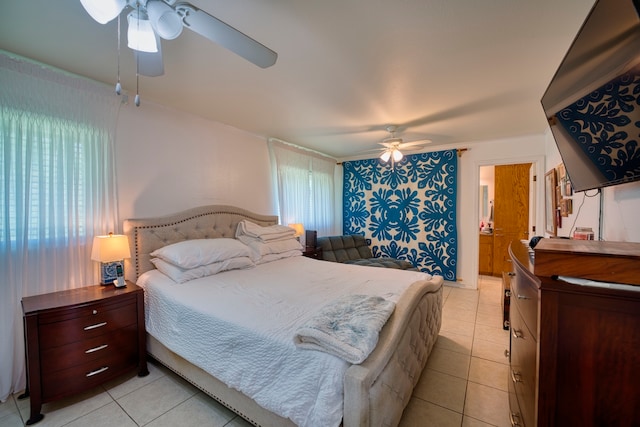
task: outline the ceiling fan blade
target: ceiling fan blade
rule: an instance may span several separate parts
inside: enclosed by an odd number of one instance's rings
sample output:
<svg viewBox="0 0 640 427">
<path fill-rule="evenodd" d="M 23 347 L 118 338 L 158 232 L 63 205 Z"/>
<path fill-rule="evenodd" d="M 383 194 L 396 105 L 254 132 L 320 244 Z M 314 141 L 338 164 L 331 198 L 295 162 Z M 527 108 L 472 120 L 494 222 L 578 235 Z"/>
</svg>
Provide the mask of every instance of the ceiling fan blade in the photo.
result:
<svg viewBox="0 0 640 427">
<path fill-rule="evenodd" d="M 431 140 L 425 139 L 423 140 L 418 140 L 414 141 L 406 142 L 399 144 L 399 148 L 406 148 L 418 146 L 427 144 L 431 142 Z"/>
<path fill-rule="evenodd" d="M 161 43 L 159 38 L 156 34 L 156 40 L 158 48 L 158 51 L 154 53 L 145 52 L 134 50 L 135 59 L 138 65 L 138 73 L 145 76 L 152 77 L 160 76 L 164 74 L 164 69 Z"/>
<path fill-rule="evenodd" d="M 277 59 L 277 53 L 222 21 L 195 7 L 187 3 L 177 3 L 174 7 L 177 12 L 182 16 L 184 26 L 231 51 L 262 68 L 266 68 L 274 65 Z"/>
</svg>

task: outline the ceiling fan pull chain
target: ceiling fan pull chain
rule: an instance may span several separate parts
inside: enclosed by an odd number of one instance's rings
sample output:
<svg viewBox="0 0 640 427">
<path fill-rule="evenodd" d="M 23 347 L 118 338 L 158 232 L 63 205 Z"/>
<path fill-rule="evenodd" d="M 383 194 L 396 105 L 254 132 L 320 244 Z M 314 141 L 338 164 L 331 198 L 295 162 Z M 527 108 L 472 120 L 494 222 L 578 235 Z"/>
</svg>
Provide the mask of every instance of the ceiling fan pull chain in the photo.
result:
<svg viewBox="0 0 640 427">
<path fill-rule="evenodd" d="M 140 55 L 136 53 L 136 94 L 134 100 L 136 107 L 140 106 L 139 84 L 139 67 Z M 140 8 L 140 4 L 138 1 L 137 3 L 138 19 L 136 20 L 138 29 L 139 32 L 140 23 L 139 14 Z"/>
<path fill-rule="evenodd" d="M 117 82 L 115 87 L 116 95 L 120 95 L 122 90 L 120 80 L 120 55 L 121 33 L 121 20 L 120 15 L 118 15 L 117 22 Z"/>
</svg>

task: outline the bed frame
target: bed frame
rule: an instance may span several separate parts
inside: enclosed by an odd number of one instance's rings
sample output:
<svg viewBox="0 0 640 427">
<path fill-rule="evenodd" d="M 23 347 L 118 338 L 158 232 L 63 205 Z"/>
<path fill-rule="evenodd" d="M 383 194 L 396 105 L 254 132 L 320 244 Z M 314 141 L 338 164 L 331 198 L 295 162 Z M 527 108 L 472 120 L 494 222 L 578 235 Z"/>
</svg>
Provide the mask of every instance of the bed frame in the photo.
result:
<svg viewBox="0 0 640 427">
<path fill-rule="evenodd" d="M 397 425 L 409 400 L 439 333 L 442 315 L 442 277 L 435 275 L 431 281 L 418 282 L 411 286 L 405 296 L 398 301 L 394 312 L 381 332 L 377 347 L 362 364 L 349 367 L 345 374 L 343 427 L 357 427 Z M 263 226 L 278 224 L 277 216 L 257 214 L 237 207 L 221 205 L 210 205 L 191 209 L 164 217 L 124 220 L 124 232 L 129 238 L 132 257 L 125 261 L 125 274 L 127 279 L 135 282 L 142 273 L 154 268 L 149 255 L 152 251 L 169 244 L 189 239 L 235 237 L 236 224 L 245 219 Z M 281 417 L 261 407 L 252 399 L 238 391 L 230 388 L 214 377 L 171 351 L 151 336 L 147 334 L 147 350 L 149 355 L 254 425 L 269 427 L 294 426 L 292 421 Z"/>
</svg>

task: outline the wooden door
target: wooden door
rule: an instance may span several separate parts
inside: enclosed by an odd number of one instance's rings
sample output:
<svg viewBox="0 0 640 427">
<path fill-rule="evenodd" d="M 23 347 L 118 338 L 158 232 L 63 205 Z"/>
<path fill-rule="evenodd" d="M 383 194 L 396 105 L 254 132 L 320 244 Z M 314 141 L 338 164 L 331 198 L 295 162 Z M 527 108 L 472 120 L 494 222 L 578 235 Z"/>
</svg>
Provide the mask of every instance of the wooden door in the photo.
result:
<svg viewBox="0 0 640 427">
<path fill-rule="evenodd" d="M 508 249 L 510 242 L 514 240 L 528 240 L 529 236 L 528 228 L 529 222 L 529 184 L 531 163 L 524 164 L 504 165 L 495 167 L 494 194 L 494 227 L 493 275 L 501 277 L 503 272 L 508 272 L 512 270 Z"/>
</svg>

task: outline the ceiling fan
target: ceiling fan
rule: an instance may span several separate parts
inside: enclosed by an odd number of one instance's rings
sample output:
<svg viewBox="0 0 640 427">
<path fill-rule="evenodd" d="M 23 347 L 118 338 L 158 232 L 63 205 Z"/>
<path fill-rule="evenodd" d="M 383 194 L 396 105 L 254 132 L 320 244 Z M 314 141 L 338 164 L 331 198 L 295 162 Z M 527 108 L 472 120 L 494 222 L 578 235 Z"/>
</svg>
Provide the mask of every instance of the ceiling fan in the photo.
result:
<svg viewBox="0 0 640 427">
<path fill-rule="evenodd" d="M 105 24 L 117 17 L 126 9 L 130 9 L 127 15 L 128 27 L 127 35 L 129 47 L 136 52 L 139 74 L 152 77 L 162 75 L 164 70 L 160 43 L 160 39 L 171 40 L 177 38 L 185 27 L 220 45 L 262 68 L 268 68 L 276 63 L 277 53 L 222 21 L 188 3 L 175 0 L 79 0 L 92 18 L 101 24 Z"/>
<path fill-rule="evenodd" d="M 389 125 L 385 128 L 391 135 L 378 143 L 383 146 L 382 152 L 379 157 L 384 162 L 391 160 L 392 164 L 401 160 L 404 156 L 400 150 L 404 150 L 413 151 L 421 149 L 426 144 L 430 143 L 431 141 L 427 139 L 407 142 L 403 142 L 403 139 L 395 136 L 398 127 L 394 125 Z"/>
</svg>

